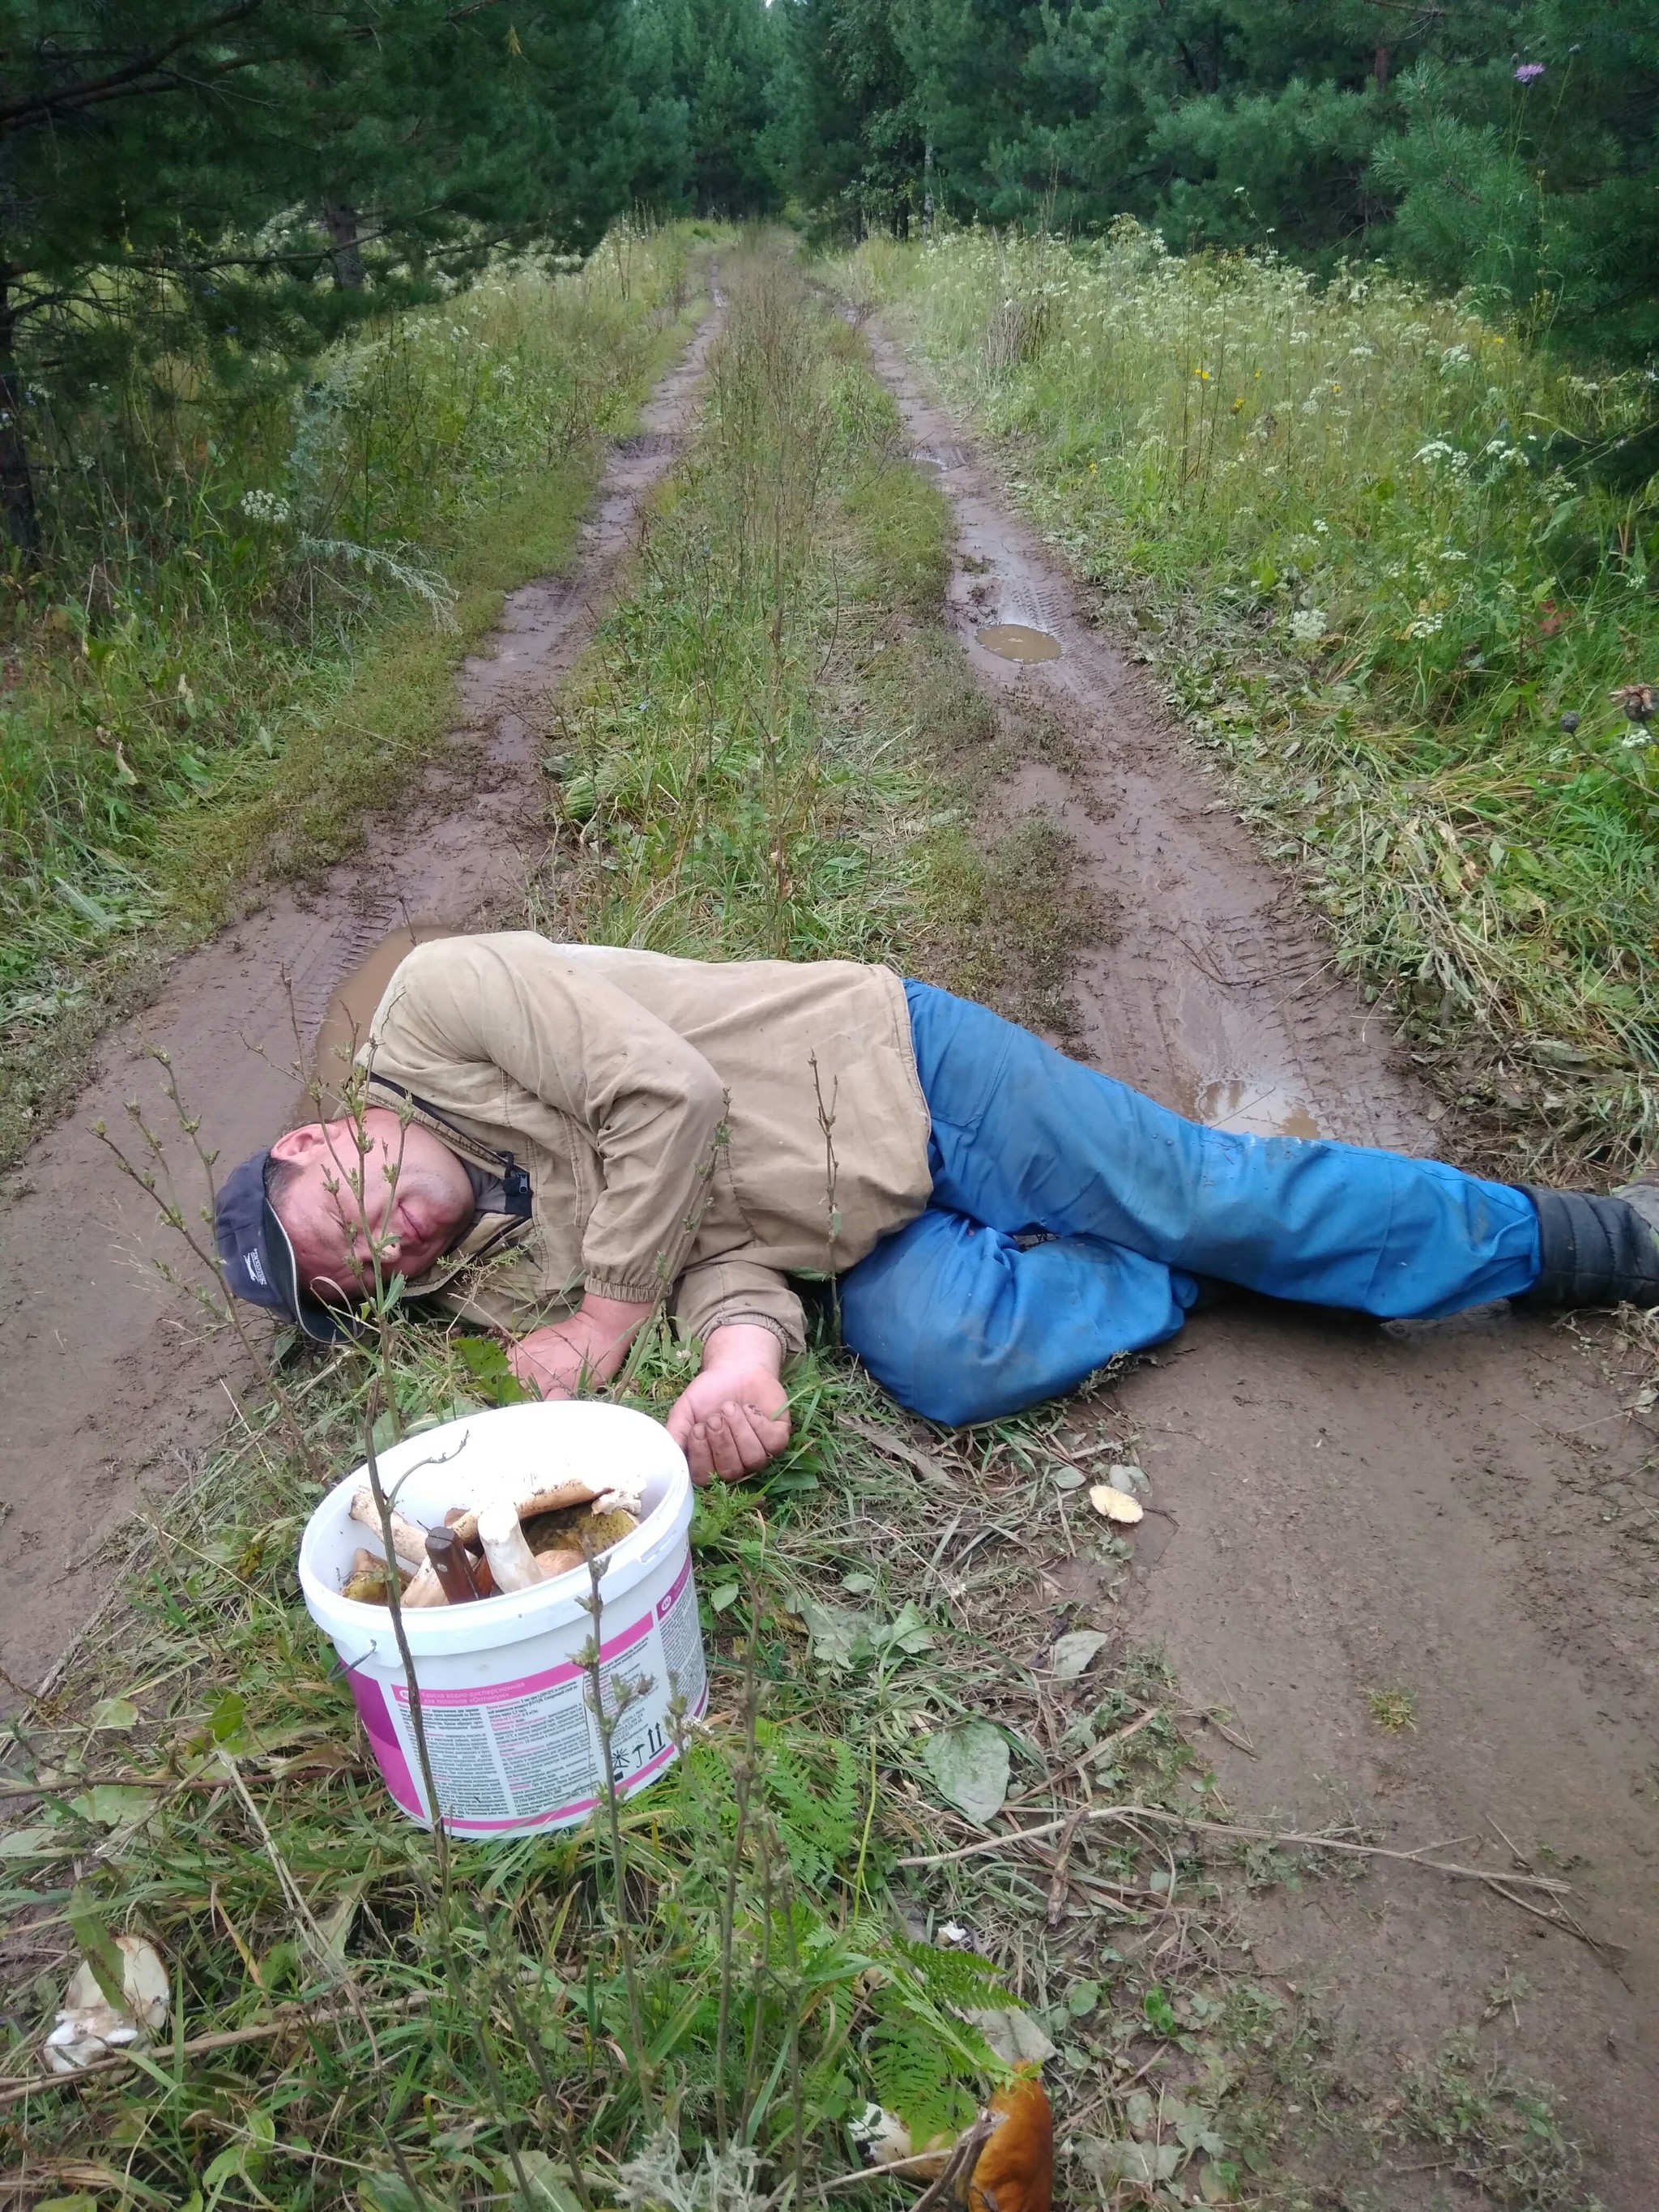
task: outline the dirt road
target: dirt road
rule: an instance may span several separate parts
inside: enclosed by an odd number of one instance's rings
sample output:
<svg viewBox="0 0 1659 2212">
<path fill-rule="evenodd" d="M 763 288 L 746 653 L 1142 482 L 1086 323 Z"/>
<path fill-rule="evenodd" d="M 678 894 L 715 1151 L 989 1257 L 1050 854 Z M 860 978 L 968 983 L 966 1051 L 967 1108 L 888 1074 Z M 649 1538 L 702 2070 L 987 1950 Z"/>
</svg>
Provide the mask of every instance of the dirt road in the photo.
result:
<svg viewBox="0 0 1659 2212">
<path fill-rule="evenodd" d="M 538 704 L 586 642 L 635 534 L 642 501 L 668 468 L 689 422 L 719 313 L 713 313 L 642 413 L 640 433 L 613 449 L 569 579 L 541 580 L 510 597 L 490 655 L 468 659 L 459 684 L 464 727 L 392 835 L 372 833 L 364 856 L 308 889 L 280 891 L 261 911 L 176 963 L 157 1002 L 104 1037 L 94 1076 L 72 1111 L 0 1183 L 0 1242 L 6 1255 L 0 1347 L 0 1665 L 12 1681 L 34 1686 L 100 1599 L 98 1547 L 147 1486 L 172 1486 L 224 1430 L 237 1368 L 228 1337 L 210 1343 L 155 1274 L 150 1255 L 170 1251 L 149 1200 L 125 1182 L 94 1133 L 98 1119 L 130 1138 L 124 1102 L 137 1097 L 176 1159 L 184 1149 L 169 1118 L 150 1046 L 167 1051 L 206 1145 L 231 1164 L 286 1127 L 299 1091 L 295 1033 L 311 1040 L 339 982 L 403 921 L 483 924 L 513 896 L 541 834 Z M 180 1159 L 178 1188 L 192 1218 L 205 1190 Z"/>
<path fill-rule="evenodd" d="M 1392 1844 L 1460 1838 L 1457 1856 L 1513 1866 L 1507 1842 L 1571 1873 L 1577 1911 L 1601 1952 L 1475 1887 L 1407 1870 L 1310 1886 L 1262 1911 L 1258 1959 L 1291 1984 L 1328 1998 L 1354 2074 L 1386 2093 L 1400 2052 L 1432 2055 L 1446 2031 L 1478 2027 L 1481 2051 L 1559 2088 L 1568 2120 L 1596 2139 L 1593 2184 L 1610 2212 L 1649 2212 L 1659 2158 L 1659 1781 L 1651 1733 L 1659 1677 L 1659 1584 L 1637 1539 L 1655 1516 L 1654 1433 L 1560 1328 L 1498 1306 L 1439 1324 L 1373 1325 L 1250 1300 L 1200 1318 L 1119 1393 L 1152 1487 L 1137 1552 L 1135 1626 L 1167 1646 L 1188 1696 L 1231 1706 L 1255 1755 L 1214 1739 L 1215 1768 L 1240 1811 L 1310 1826 L 1352 1814 Z M 1120 932 L 1079 965 L 1086 1056 L 1180 1110 L 1219 1125 L 1435 1151 L 1442 1108 L 1392 1048 L 1386 1021 L 1334 974 L 1326 941 L 1254 850 L 1208 762 L 1170 732 L 1139 675 L 1089 620 L 1084 599 L 1009 509 L 959 425 L 927 396 L 879 331 L 873 345 L 920 457 L 939 469 L 958 525 L 951 617 L 983 683 L 1045 706 L 1067 730 L 1082 764 L 1069 776 L 1039 763 L 1019 772 L 1008 803 L 1045 805 L 1065 823 Z M 1449 2202 L 1449 2171 L 1389 2174 L 1367 2179 L 1388 2206 Z M 981 631 L 1006 624 L 1048 634 L 1059 657 L 1013 663 L 984 648 Z M 1368 1694 L 1391 1689 L 1415 1698 L 1414 1724 L 1389 1735 L 1373 1719 Z"/>
</svg>

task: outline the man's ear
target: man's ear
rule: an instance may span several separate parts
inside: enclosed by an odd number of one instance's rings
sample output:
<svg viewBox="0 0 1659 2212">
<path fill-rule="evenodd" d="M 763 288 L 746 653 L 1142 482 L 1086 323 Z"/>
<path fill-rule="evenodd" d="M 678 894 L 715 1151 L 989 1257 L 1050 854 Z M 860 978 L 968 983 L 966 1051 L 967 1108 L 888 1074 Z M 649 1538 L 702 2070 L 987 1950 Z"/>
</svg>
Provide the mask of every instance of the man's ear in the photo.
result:
<svg viewBox="0 0 1659 2212">
<path fill-rule="evenodd" d="M 310 1122 L 283 1133 L 270 1147 L 270 1155 L 274 1159 L 302 1165 L 328 1150 L 328 1141 L 325 1124 Z"/>
</svg>

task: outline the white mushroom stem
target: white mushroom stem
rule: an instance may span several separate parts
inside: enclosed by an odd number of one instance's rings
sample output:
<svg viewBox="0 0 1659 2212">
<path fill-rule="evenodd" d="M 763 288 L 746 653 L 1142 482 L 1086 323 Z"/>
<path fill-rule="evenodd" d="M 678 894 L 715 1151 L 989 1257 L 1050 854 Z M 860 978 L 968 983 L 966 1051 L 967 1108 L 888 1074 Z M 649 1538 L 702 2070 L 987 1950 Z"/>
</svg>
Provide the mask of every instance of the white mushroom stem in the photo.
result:
<svg viewBox="0 0 1659 2212">
<path fill-rule="evenodd" d="M 449 1601 L 432 1562 L 427 1559 L 401 1595 L 400 1603 L 404 1608 L 420 1608 L 446 1605 Z"/>
<path fill-rule="evenodd" d="M 415 1574 L 426 1564 L 425 1541 L 427 1532 L 393 1510 L 390 1516 L 394 1549 L 398 1559 Z M 370 1531 L 377 1540 L 383 1540 L 380 1512 L 370 1487 L 365 1484 L 355 1492 L 350 1509 L 350 1517 Z"/>
<path fill-rule="evenodd" d="M 519 1508 L 510 1501 L 498 1501 L 482 1509 L 477 1516 L 477 1532 L 499 1592 L 514 1592 L 531 1587 L 544 1578 L 526 1537 L 519 1517 Z"/>
</svg>

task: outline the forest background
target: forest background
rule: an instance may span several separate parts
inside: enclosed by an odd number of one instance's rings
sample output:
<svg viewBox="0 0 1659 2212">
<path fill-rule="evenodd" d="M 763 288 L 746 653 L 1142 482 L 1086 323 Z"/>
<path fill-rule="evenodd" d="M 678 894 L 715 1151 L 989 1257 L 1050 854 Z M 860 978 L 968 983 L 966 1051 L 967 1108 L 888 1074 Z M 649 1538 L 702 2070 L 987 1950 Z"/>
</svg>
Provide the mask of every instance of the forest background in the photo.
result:
<svg viewBox="0 0 1659 2212">
<path fill-rule="evenodd" d="M 1659 18 L 1644 7 L 1575 0 L 4 0 L 0 20 L 0 508 L 15 569 L 33 569 L 75 508 L 53 441 L 67 410 L 112 392 L 112 375 L 190 354 L 193 375 L 251 400 L 362 318 L 447 293 L 507 246 L 581 253 L 625 210 L 740 219 L 793 211 L 823 234 L 908 234 L 938 210 L 958 220 L 1087 234 L 1127 214 L 1158 227 L 1170 249 L 1271 248 L 1327 273 L 1343 260 L 1376 257 L 1443 293 L 1468 289 L 1480 312 L 1618 364 L 1645 363 L 1659 337 Z"/>
</svg>

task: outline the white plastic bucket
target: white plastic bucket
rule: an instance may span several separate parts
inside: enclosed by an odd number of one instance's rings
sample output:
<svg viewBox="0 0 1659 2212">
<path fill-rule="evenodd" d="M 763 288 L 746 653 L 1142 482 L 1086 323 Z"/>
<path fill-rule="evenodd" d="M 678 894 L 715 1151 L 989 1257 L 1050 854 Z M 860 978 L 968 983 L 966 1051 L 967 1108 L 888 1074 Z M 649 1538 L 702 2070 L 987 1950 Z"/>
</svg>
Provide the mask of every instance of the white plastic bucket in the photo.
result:
<svg viewBox="0 0 1659 2212">
<path fill-rule="evenodd" d="M 527 1404 L 486 1412 L 423 1431 L 378 1456 L 381 1481 L 398 1510 L 416 1522 L 434 1527 L 453 1504 L 476 1506 L 580 1476 L 605 1484 L 643 1484 L 641 1524 L 606 1554 L 601 1583 L 600 1661 L 608 1705 L 622 1686 L 650 1680 L 615 1719 L 611 1751 L 619 1793 L 629 1796 L 661 1773 L 676 1755 L 669 1728 L 671 1698 L 678 1693 L 691 1717 L 707 1707 L 706 1673 L 688 1538 L 693 1498 L 684 1456 L 661 1425 L 641 1413 L 594 1401 Z M 519 1593 L 404 1613 L 440 1810 L 450 1832 L 487 1838 L 572 1825 L 586 1819 L 600 1797 L 600 1741 L 579 1656 L 594 1632 L 586 1567 Z M 313 1514 L 301 1544 L 299 1576 L 309 1613 L 333 1642 L 390 1793 L 411 1820 L 430 1826 L 405 1679 L 388 1609 L 343 1598 L 339 1587 L 359 1547 L 380 1553 L 379 1536 L 349 1517 L 352 1496 L 368 1479 L 362 1468 L 337 1484 Z"/>
</svg>

